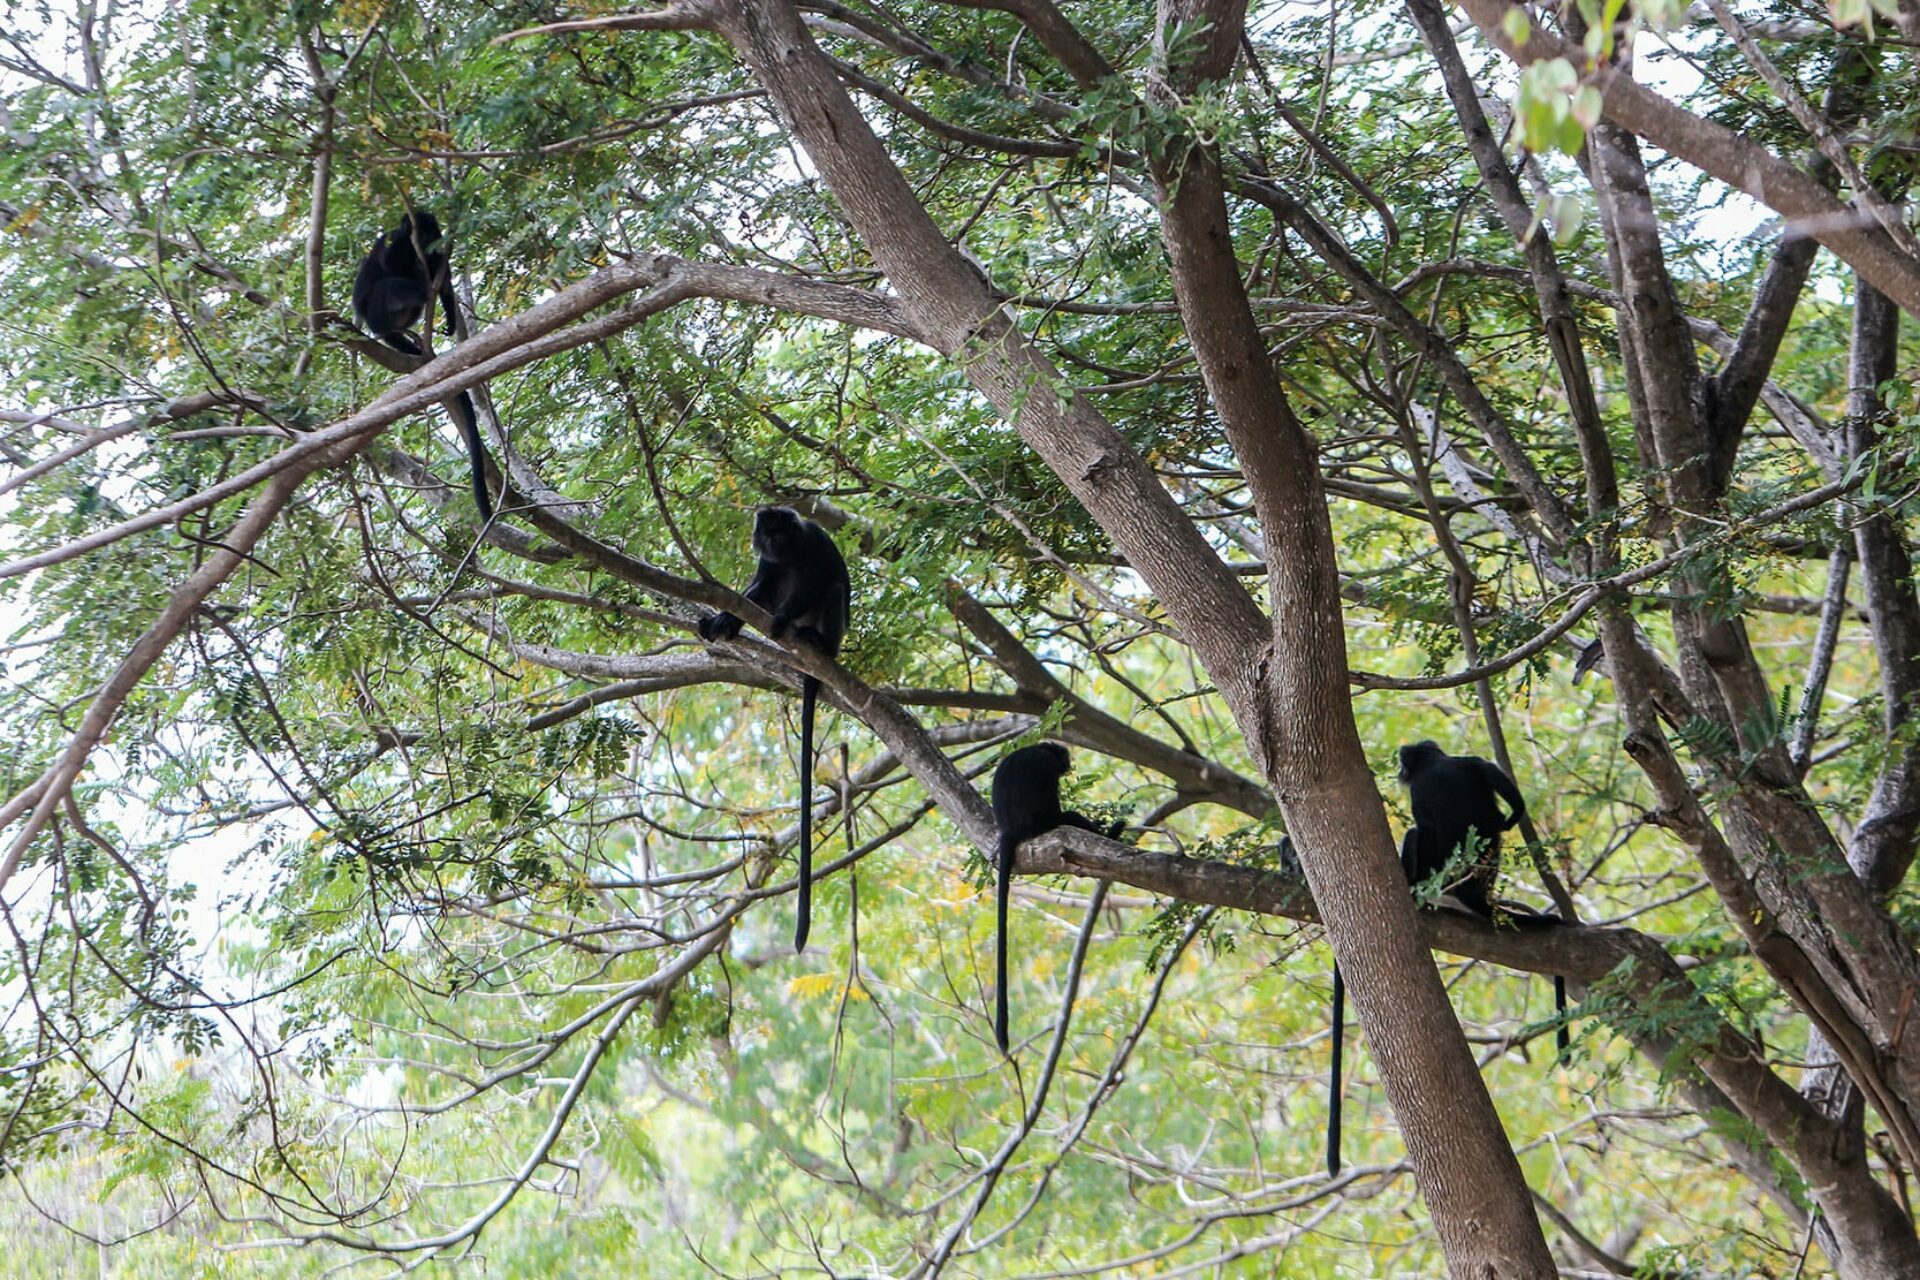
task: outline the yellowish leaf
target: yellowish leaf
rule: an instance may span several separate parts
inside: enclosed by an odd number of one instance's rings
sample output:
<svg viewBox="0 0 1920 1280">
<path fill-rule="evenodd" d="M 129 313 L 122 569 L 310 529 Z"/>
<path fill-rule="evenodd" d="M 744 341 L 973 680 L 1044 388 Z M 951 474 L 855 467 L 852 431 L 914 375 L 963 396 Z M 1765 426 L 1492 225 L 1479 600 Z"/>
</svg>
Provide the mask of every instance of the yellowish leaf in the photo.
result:
<svg viewBox="0 0 1920 1280">
<path fill-rule="evenodd" d="M 826 994 L 834 989 L 838 982 L 839 976 L 836 972 L 821 972 L 795 976 L 788 984 L 788 994 L 804 998 L 812 998 Z"/>
</svg>

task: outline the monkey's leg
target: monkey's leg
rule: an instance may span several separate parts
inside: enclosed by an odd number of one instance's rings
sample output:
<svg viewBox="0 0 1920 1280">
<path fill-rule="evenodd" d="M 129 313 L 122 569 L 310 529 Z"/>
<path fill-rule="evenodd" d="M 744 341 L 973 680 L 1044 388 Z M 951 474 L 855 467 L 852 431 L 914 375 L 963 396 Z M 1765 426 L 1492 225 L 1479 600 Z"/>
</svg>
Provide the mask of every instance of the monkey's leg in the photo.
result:
<svg viewBox="0 0 1920 1280">
<path fill-rule="evenodd" d="M 392 336 L 405 330 L 416 321 L 424 309 L 427 296 L 423 287 L 416 281 L 405 276 L 390 275 L 378 280 L 360 305 L 363 320 L 375 336 L 411 354 L 422 354 L 421 349 L 409 339 L 405 346 L 392 342 Z"/>
</svg>

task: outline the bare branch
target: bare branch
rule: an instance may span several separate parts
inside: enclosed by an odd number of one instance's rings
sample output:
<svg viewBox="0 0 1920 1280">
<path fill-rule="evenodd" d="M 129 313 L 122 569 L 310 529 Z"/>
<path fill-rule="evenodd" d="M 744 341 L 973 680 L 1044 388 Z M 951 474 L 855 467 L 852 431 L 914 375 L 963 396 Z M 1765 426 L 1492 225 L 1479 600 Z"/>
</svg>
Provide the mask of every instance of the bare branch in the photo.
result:
<svg viewBox="0 0 1920 1280">
<path fill-rule="evenodd" d="M 494 38 L 493 43 L 501 44 L 537 36 L 597 31 L 642 30 L 699 30 L 713 26 L 713 16 L 708 6 L 695 0 L 676 0 L 656 10 L 559 21 L 520 29 Z"/>
</svg>

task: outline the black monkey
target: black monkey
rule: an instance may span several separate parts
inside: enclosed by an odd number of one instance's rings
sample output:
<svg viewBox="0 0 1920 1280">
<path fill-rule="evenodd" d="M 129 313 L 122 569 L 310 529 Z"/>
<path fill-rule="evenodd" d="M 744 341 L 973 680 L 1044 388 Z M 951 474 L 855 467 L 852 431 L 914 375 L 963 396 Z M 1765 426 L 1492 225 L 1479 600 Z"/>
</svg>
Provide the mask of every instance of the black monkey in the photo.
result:
<svg viewBox="0 0 1920 1280">
<path fill-rule="evenodd" d="M 447 335 L 455 334 L 455 301 L 440 227 L 433 213 L 423 209 L 407 212 L 395 229 L 382 233 L 359 265 L 352 291 L 352 305 L 357 320 L 373 337 L 406 354 L 421 356 L 425 351 L 408 331 L 422 317 L 434 290 L 438 291 Z M 482 522 L 492 520 L 493 510 L 485 479 L 485 452 L 472 399 L 464 390 L 457 395 L 456 424 L 464 435 L 470 457 L 474 495 Z"/>
<path fill-rule="evenodd" d="M 992 782 L 992 805 L 998 830 L 995 1034 L 996 1044 L 1004 1055 L 1009 1049 L 1007 934 L 1011 875 L 1017 849 L 1022 842 L 1062 826 L 1081 828 L 1112 838 L 1119 834 L 1125 823 L 1117 820 L 1103 828 L 1077 812 L 1061 810 L 1060 781 L 1071 769 L 1069 750 L 1059 743 L 1043 742 L 1014 750 L 997 765 Z"/>
<path fill-rule="evenodd" d="M 1408 787 L 1413 824 L 1402 841 L 1402 865 L 1411 885 L 1417 886 L 1440 871 L 1469 838 L 1471 831 L 1483 844 L 1467 873 L 1444 888 L 1475 914 L 1490 920 L 1493 916 L 1492 896 L 1500 871 L 1500 834 L 1518 824 L 1526 813 L 1525 800 L 1511 778 L 1497 764 L 1477 756 L 1448 756 L 1435 742 L 1428 740 L 1399 748 L 1400 780 Z M 1569 1051 L 1565 978 L 1558 975 L 1553 978 L 1556 1013 L 1560 1020 L 1556 1030 L 1557 1055 L 1564 1064 Z M 1558 915 L 1534 911 L 1516 919 L 1560 923 Z M 1498 801 L 1504 801 L 1511 812 L 1502 816 Z"/>
<path fill-rule="evenodd" d="M 1481 854 L 1463 877 L 1445 887 L 1465 906 L 1483 918 L 1492 919 L 1491 897 L 1499 872 L 1499 834 L 1517 824 L 1525 812 L 1525 800 L 1514 783 L 1496 764 L 1476 756 L 1449 756 L 1430 740 L 1400 748 L 1400 780 L 1409 787 L 1414 823 L 1402 836 L 1400 863 L 1410 886 L 1417 887 L 1442 869 L 1473 832 L 1481 839 Z M 1327 1156 L 1329 1177 L 1339 1175 L 1345 987 L 1338 964 L 1332 973 L 1331 1048 Z M 1564 978 L 1554 977 L 1556 1010 L 1562 1020 L 1555 1033 L 1562 1062 L 1568 1051 Z M 1279 852 L 1284 870 L 1299 870 L 1299 859 L 1290 837 L 1283 837 Z M 1558 923 L 1558 916 L 1536 912 L 1535 920 Z M 1504 800 L 1512 812 L 1503 815 L 1497 800 Z"/>
<path fill-rule="evenodd" d="M 772 615 L 768 635 L 780 641 L 790 633 L 835 658 L 850 624 L 850 579 L 845 561 L 827 531 L 790 508 L 775 506 L 757 509 L 750 543 L 758 559 L 757 570 L 742 595 Z M 812 870 L 811 849 L 813 734 L 819 680 L 802 673 L 799 892 L 795 941 L 796 951 L 804 950 L 810 928 Z M 743 620 L 729 612 L 714 612 L 699 621 L 698 633 L 706 641 L 728 640 L 739 633 Z"/>
<path fill-rule="evenodd" d="M 1476 756 L 1447 756 L 1435 741 L 1427 740 L 1399 748 L 1400 781 L 1408 787 L 1413 824 L 1402 844 L 1402 862 L 1410 883 L 1417 886 L 1441 870 L 1473 832 L 1483 844 L 1468 872 L 1445 886 L 1463 905 L 1484 918 L 1492 914 L 1491 896 L 1498 877 L 1500 834 L 1517 824 L 1525 813 L 1525 801 L 1515 784 L 1496 764 Z M 1512 813 L 1503 815 L 1497 801 L 1504 800 Z"/>
</svg>

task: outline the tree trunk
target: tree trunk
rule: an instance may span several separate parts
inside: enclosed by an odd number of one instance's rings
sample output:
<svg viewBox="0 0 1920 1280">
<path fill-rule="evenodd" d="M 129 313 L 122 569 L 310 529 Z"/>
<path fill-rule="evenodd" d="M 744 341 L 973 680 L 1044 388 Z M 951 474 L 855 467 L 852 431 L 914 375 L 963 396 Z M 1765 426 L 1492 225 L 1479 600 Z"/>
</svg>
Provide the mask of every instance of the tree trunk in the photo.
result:
<svg viewBox="0 0 1920 1280">
<path fill-rule="evenodd" d="M 1351 712 L 1332 538 L 1310 441 L 1285 407 L 1241 290 L 1229 243 L 1214 235 L 1217 176 L 1197 152 L 1192 201 L 1168 211 L 1170 241 L 1213 240 L 1175 279 L 1180 302 L 1243 467 L 1259 493 L 1270 554 L 1271 625 L 1129 444 L 1017 331 L 983 277 L 940 233 L 844 91 L 788 0 L 731 0 L 719 8 L 719 25 L 770 95 L 876 261 L 936 346 L 962 360 L 971 380 L 1080 500 L 1164 603 L 1216 682 L 1281 802 L 1376 1056 L 1452 1275 L 1482 1280 L 1555 1275 L 1528 1190 L 1413 918 L 1412 906 Z M 1213 291 L 1215 280 L 1231 280 L 1231 293 Z"/>
</svg>

